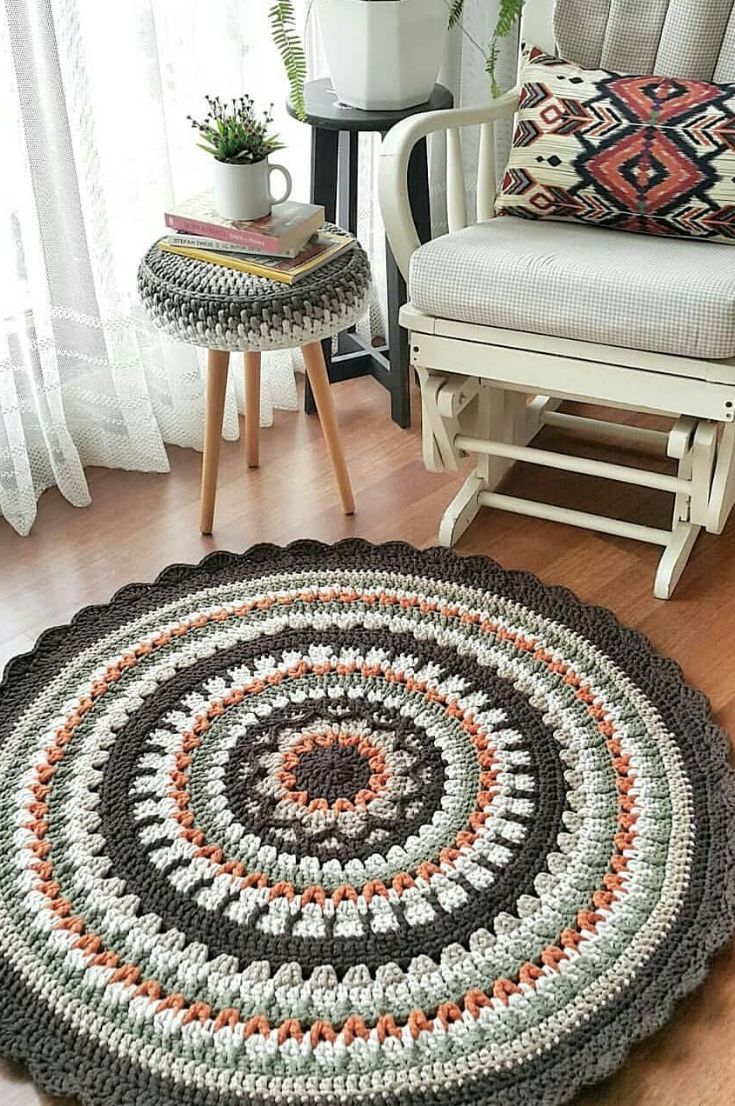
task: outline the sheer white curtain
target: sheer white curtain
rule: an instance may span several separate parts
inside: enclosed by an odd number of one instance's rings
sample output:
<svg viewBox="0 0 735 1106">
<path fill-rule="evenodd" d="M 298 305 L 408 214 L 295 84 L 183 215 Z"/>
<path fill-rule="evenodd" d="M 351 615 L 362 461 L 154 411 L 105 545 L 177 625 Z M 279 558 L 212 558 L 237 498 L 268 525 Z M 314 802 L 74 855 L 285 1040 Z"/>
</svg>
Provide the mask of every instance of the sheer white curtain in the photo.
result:
<svg viewBox="0 0 735 1106">
<path fill-rule="evenodd" d="M 148 324 L 137 303 L 135 278 L 138 261 L 147 244 L 161 232 L 164 207 L 209 184 L 209 162 L 197 148 L 186 116 L 201 111 L 205 92 L 228 96 L 250 91 L 265 106 L 274 101 L 277 127 L 288 147 L 283 156 L 294 174 L 295 198 L 308 199 L 310 129 L 289 118 L 283 108 L 287 86 L 269 35 L 266 0 L 128 0 L 114 4 L 91 0 L 6 0 L 0 15 L 0 143 L 4 153 L 0 184 L 0 514 L 22 535 L 31 529 L 40 492 L 55 484 L 73 505 L 90 502 L 83 468 L 90 465 L 157 471 L 168 470 L 165 443 L 201 449 L 204 406 L 202 351 L 167 340 Z M 448 51 L 447 78 L 465 103 L 488 98 L 481 57 L 467 37 L 457 33 Z M 361 181 L 360 235 L 375 257 L 378 285 L 383 271 L 382 231 L 375 192 L 376 145 L 366 138 Z M 291 357 L 287 354 L 267 356 L 261 407 L 261 421 L 269 422 L 274 408 L 295 408 L 296 394 Z M 486 42 L 499 0 L 467 0 L 467 26 L 475 38 Z M 224 426 L 225 438 L 237 437 L 242 374 L 233 371 Z M 314 17 L 307 20 L 312 71 L 320 71 Z M 376 332 L 384 326 L 378 299 L 368 324 Z M 295 0 L 302 21 L 308 18 L 311 0 Z"/>
<path fill-rule="evenodd" d="M 164 340 L 142 317 L 135 291 L 136 266 L 146 245 L 163 230 L 162 212 L 169 203 L 208 185 L 208 159 L 197 149 L 186 115 L 201 112 L 204 92 L 230 96 L 249 89 L 266 106 L 273 100 L 295 178 L 295 195 L 308 199 L 308 129 L 288 118 L 283 108 L 287 88 L 269 36 L 266 2 L 247 0 L 126 0 L 116 5 L 90 0 L 8 0 L 0 17 L 0 143 L 4 152 L 0 196 L 0 512 L 21 534 L 30 531 L 39 493 L 54 483 L 75 506 L 89 502 L 84 465 L 164 471 L 168 468 L 164 442 L 201 448 L 203 428 L 203 361 L 200 351 Z M 269 355 L 265 364 L 262 421 L 269 421 L 273 407 L 295 407 L 296 395 L 290 356 Z M 237 437 L 236 403 L 241 397 L 241 374 L 233 371 L 224 434 Z"/>
</svg>

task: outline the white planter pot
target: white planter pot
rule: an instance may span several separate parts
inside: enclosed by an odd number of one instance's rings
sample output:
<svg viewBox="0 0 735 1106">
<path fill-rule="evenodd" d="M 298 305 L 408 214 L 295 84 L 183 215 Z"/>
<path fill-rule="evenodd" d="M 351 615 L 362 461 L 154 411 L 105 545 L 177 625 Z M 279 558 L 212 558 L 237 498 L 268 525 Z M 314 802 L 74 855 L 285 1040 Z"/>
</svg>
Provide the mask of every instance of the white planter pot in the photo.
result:
<svg viewBox="0 0 735 1106">
<path fill-rule="evenodd" d="M 268 158 L 253 164 L 221 162 L 214 159 L 214 172 L 215 203 L 218 214 L 228 220 L 252 220 L 267 216 L 270 212 L 273 204 L 284 202 L 290 194 L 292 185 L 290 173 L 283 165 L 269 164 Z M 285 179 L 283 194 L 277 197 L 272 194 L 270 186 L 270 174 L 275 170 L 281 171 Z"/>
<path fill-rule="evenodd" d="M 340 102 L 365 110 L 398 110 L 426 102 L 433 90 L 441 63 L 446 40 L 449 12 L 445 0 L 317 0 L 320 29 L 333 86 Z"/>
</svg>

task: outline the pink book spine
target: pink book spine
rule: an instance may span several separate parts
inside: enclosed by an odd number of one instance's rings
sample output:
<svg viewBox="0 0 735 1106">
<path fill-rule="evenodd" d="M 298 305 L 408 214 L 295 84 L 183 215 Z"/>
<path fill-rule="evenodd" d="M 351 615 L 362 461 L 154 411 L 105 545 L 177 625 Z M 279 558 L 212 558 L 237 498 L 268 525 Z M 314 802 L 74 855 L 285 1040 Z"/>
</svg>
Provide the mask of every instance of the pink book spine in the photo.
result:
<svg viewBox="0 0 735 1106">
<path fill-rule="evenodd" d="M 245 247 L 252 247 L 260 251 L 273 253 L 277 251 L 280 242 L 274 237 L 212 224 L 189 217 L 165 213 L 165 223 L 169 228 L 187 233 L 196 234 L 218 238 Z"/>
</svg>

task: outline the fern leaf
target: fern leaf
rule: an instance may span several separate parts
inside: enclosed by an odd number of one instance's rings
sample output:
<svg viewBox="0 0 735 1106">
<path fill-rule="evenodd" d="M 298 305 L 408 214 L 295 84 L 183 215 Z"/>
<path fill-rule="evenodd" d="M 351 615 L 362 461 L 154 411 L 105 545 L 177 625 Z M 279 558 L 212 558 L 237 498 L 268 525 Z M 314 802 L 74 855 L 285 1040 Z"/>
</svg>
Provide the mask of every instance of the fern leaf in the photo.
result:
<svg viewBox="0 0 735 1106">
<path fill-rule="evenodd" d="M 454 27 L 460 22 L 463 12 L 465 0 L 448 0 L 449 12 L 449 27 L 450 29 Z"/>
<path fill-rule="evenodd" d="M 525 4 L 525 0 L 500 0 L 500 5 L 497 22 L 493 36 L 495 40 L 506 37 L 510 34 L 515 24 L 520 18 Z"/>
<path fill-rule="evenodd" d="M 502 94 L 496 75 L 500 39 L 507 37 L 512 31 L 516 23 L 520 20 L 525 4 L 525 0 L 501 0 L 496 24 L 486 59 L 486 71 L 490 79 L 492 95 L 495 99 Z"/>
<path fill-rule="evenodd" d="M 289 84 L 291 103 L 298 118 L 302 120 L 306 119 L 306 111 L 304 95 L 304 85 L 307 69 L 303 46 L 296 25 L 296 18 L 291 0 L 275 0 L 269 10 L 269 19 L 273 40 L 283 62 Z"/>
<path fill-rule="evenodd" d="M 485 69 L 490 79 L 492 97 L 497 99 L 501 94 L 501 90 L 497 80 L 496 71 L 499 49 L 499 44 L 497 38 L 493 37 L 487 52 Z"/>
</svg>

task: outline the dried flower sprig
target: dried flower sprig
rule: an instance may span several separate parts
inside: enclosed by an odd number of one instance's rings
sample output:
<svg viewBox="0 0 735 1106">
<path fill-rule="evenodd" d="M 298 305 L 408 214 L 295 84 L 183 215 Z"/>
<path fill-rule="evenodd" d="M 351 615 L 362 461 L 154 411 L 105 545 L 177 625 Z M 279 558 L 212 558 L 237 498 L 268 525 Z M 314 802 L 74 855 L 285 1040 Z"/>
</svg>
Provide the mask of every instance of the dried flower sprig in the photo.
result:
<svg viewBox="0 0 735 1106">
<path fill-rule="evenodd" d="M 198 143 L 200 148 L 213 156 L 218 161 L 241 164 L 252 164 L 262 161 L 271 153 L 283 148 L 283 143 L 270 130 L 273 119 L 273 104 L 264 112 L 256 112 L 254 99 L 248 95 L 223 102 L 219 97 L 205 96 L 209 110 L 203 121 L 197 121 L 191 116 L 186 117 L 205 141 Z"/>
</svg>

